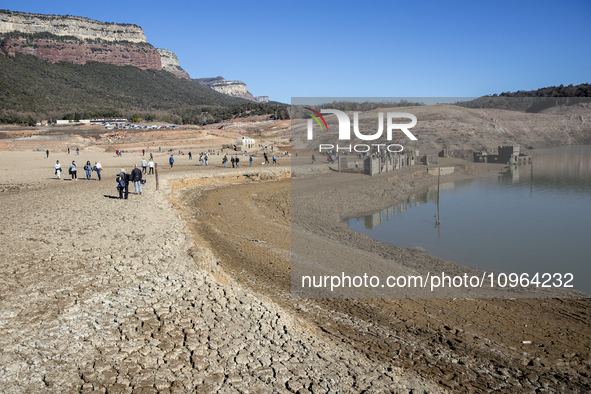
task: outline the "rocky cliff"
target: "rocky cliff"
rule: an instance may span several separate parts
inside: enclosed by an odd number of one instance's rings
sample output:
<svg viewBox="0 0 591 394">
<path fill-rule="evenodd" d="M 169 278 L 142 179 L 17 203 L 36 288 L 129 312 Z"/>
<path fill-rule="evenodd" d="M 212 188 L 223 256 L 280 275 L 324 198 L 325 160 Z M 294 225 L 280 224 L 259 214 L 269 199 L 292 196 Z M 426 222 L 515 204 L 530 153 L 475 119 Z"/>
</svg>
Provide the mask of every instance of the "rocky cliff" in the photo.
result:
<svg viewBox="0 0 591 394">
<path fill-rule="evenodd" d="M 215 78 L 204 78 L 196 79 L 196 81 L 213 89 L 219 92 L 230 96 L 243 98 L 251 101 L 264 103 L 269 101 L 269 96 L 264 96 L 254 97 L 248 90 L 247 85 L 241 81 L 226 81 L 223 77 L 219 76 Z"/>
<path fill-rule="evenodd" d="M 178 59 L 176 55 L 171 51 L 164 49 L 157 49 L 157 51 L 160 56 L 162 67 L 162 69 L 171 73 L 175 75 L 179 78 L 190 79 L 190 77 L 188 73 L 180 67 Z"/>
<path fill-rule="evenodd" d="M 82 17 L 22 13 L 0 10 L 0 47 L 3 53 L 13 56 L 17 52 L 36 56 L 53 63 L 64 61 L 79 64 L 95 61 L 118 65 L 130 65 L 143 69 L 166 70 L 180 78 L 189 79 L 189 75 L 180 67 L 176 55 L 171 51 L 155 48 L 146 42 L 146 37 L 141 27 L 130 24 L 105 23 Z"/>
<path fill-rule="evenodd" d="M 16 52 L 32 55 L 53 63 L 60 62 L 68 62 L 78 64 L 84 64 L 90 61 L 95 61 L 122 66 L 129 65 L 144 69 L 162 70 L 160 54 L 150 44 L 96 40 L 90 41 L 85 41 L 72 37 L 62 37 L 41 33 L 27 35 L 16 35 L 12 34 L 0 41 L 0 47 L 4 53 L 14 57 Z"/>
<path fill-rule="evenodd" d="M 99 38 L 108 41 L 128 41 L 136 43 L 146 42 L 146 37 L 142 28 L 136 25 L 128 24 L 118 24 L 101 22 L 87 18 L 72 16 L 49 15 L 14 12 L 4 10 L 0 10 L 0 33 L 18 32 L 25 33 L 40 33 L 44 32 L 59 36 L 72 36 L 82 39 L 95 39 Z"/>
</svg>

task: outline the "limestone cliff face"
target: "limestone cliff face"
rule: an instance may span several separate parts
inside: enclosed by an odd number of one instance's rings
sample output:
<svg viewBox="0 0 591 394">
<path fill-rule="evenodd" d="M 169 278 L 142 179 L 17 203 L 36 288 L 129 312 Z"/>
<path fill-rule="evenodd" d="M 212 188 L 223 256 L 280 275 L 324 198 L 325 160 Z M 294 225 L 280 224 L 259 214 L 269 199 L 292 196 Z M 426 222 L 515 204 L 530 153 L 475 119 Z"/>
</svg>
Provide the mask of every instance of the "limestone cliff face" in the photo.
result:
<svg viewBox="0 0 591 394">
<path fill-rule="evenodd" d="M 99 38 L 108 41 L 128 41 L 136 43 L 146 42 L 146 37 L 142 28 L 136 25 L 128 24 L 124 24 L 106 23 L 82 17 L 70 16 L 48 15 L 24 13 L 0 10 L 0 33 L 20 32 L 23 33 L 39 33 L 44 32 L 53 34 L 59 36 L 73 36 L 80 39 L 95 39 Z"/>
<path fill-rule="evenodd" d="M 177 57 L 173 52 L 155 48 L 146 42 L 146 37 L 141 27 L 130 24 L 105 23 L 82 17 L 22 13 L 0 10 L 0 53 L 14 56 L 16 52 L 37 56 L 53 63 L 62 61 L 80 64 L 95 61 L 118 65 L 129 65 L 144 69 L 165 70 L 180 78 L 190 79 L 189 75 L 180 67 Z"/>
<path fill-rule="evenodd" d="M 175 75 L 179 78 L 190 79 L 190 77 L 188 73 L 180 67 L 178 59 L 175 54 L 171 51 L 163 49 L 156 49 L 161 59 L 162 69 L 171 73 Z"/>
<path fill-rule="evenodd" d="M 200 83 L 210 87 L 219 92 L 230 96 L 243 98 L 251 101 L 264 103 L 269 101 L 268 96 L 263 96 L 255 97 L 249 92 L 246 84 L 241 81 L 226 81 L 223 77 L 219 76 L 215 78 L 205 78 L 195 79 Z"/>
<path fill-rule="evenodd" d="M 215 80 L 208 84 L 211 88 L 217 91 L 228 95 L 237 97 L 241 97 L 248 94 L 247 85 L 241 81 L 227 81 L 223 78 L 219 77 Z"/>
<path fill-rule="evenodd" d="M 144 69 L 162 70 L 160 56 L 154 47 L 148 44 L 138 45 L 134 44 L 104 41 L 86 42 L 75 39 L 62 39 L 58 40 L 50 38 L 41 39 L 17 37 L 18 38 L 8 38 L 1 40 L 0 47 L 6 54 L 14 56 L 16 52 L 32 55 L 53 63 L 64 61 L 77 64 L 84 64 L 91 60 L 120 66 L 129 65 Z"/>
</svg>

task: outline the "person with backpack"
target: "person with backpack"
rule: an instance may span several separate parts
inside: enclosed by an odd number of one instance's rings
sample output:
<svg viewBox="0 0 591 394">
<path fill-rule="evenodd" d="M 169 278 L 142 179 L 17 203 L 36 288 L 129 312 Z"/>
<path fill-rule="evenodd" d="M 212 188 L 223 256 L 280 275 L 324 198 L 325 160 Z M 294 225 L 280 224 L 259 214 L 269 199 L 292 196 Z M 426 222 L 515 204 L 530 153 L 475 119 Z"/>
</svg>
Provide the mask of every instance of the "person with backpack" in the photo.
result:
<svg viewBox="0 0 591 394">
<path fill-rule="evenodd" d="M 119 192 L 119 199 L 124 199 L 122 198 L 128 199 L 128 182 L 127 180 L 129 176 L 130 175 L 126 173 L 124 168 L 121 168 L 121 172 L 120 173 L 117 177 L 116 179 L 117 183 L 117 188 Z M 125 197 L 123 197 L 124 191 L 125 193 Z"/>
<path fill-rule="evenodd" d="M 142 188 L 141 184 L 142 176 L 142 172 L 135 164 L 134 168 L 131 173 L 131 179 L 134 183 L 135 195 L 138 195 L 138 189 L 139 191 L 139 195 L 142 195 Z"/>
</svg>

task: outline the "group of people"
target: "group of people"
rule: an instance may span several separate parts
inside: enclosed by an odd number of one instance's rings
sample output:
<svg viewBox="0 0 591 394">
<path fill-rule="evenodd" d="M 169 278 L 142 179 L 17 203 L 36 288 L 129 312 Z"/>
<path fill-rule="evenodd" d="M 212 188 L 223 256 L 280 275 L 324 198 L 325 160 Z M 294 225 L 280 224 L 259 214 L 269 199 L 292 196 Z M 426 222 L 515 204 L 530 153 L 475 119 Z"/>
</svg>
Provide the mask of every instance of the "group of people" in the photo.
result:
<svg viewBox="0 0 591 394">
<path fill-rule="evenodd" d="M 142 195 L 142 184 L 146 182 L 142 178 L 142 171 L 135 165 L 133 169 L 129 175 L 124 168 L 120 168 L 120 172 L 116 178 L 117 185 L 117 189 L 119 193 L 119 199 L 128 199 L 129 191 L 129 183 L 133 182 L 134 185 L 135 195 Z"/>
<path fill-rule="evenodd" d="M 101 164 L 96 160 L 94 165 L 90 165 L 92 164 L 88 160 L 84 166 L 84 169 L 86 173 L 86 179 L 91 180 L 92 171 L 96 171 L 99 182 L 102 178 L 101 173 L 103 169 Z M 74 160 L 68 167 L 68 172 L 71 177 L 71 179 L 77 181 L 77 165 Z M 61 179 L 62 168 L 60 163 L 58 159 L 54 166 L 57 179 Z"/>
<path fill-rule="evenodd" d="M 145 162 L 147 161 L 144 159 L 141 160 L 142 173 L 145 174 L 154 174 L 154 163 L 151 156 L 149 162 Z"/>
</svg>

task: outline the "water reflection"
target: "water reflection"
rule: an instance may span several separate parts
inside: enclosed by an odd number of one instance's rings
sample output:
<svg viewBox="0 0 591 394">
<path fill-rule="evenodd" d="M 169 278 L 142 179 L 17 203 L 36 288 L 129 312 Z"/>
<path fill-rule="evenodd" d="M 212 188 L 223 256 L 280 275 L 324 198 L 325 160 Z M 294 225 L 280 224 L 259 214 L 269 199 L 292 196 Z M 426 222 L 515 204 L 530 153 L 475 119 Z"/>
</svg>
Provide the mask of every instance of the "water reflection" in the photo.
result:
<svg viewBox="0 0 591 394">
<path fill-rule="evenodd" d="M 588 267 L 588 237 L 591 232 L 591 163 L 591 146 L 559 148 L 539 151 L 530 164 L 507 166 L 498 174 L 488 177 L 464 181 L 440 183 L 440 225 L 436 225 L 437 199 L 437 184 L 425 189 L 402 202 L 375 213 L 348 221 L 351 228 L 382 242 L 404 247 L 425 249 L 430 254 L 466 265 L 498 272 L 557 272 L 567 270 L 575 274 L 575 288 L 591 293 L 591 271 Z"/>
</svg>

